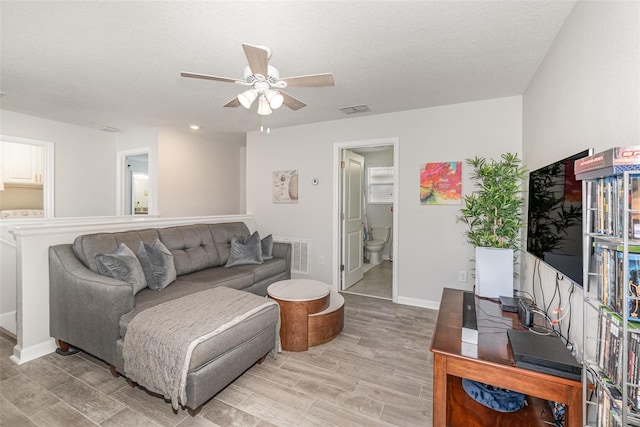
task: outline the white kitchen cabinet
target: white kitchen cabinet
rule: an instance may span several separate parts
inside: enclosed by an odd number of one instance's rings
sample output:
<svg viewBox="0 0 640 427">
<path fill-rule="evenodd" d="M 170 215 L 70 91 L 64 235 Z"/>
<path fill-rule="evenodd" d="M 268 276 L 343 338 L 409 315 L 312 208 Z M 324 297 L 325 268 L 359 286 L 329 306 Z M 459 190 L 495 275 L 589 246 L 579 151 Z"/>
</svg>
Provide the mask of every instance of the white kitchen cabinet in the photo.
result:
<svg viewBox="0 0 640 427">
<path fill-rule="evenodd" d="M 43 180 L 44 149 L 41 146 L 7 142 L 2 142 L 2 164 L 0 168 L 3 174 L 3 180 L 5 184 L 28 184 L 43 185 Z"/>
</svg>

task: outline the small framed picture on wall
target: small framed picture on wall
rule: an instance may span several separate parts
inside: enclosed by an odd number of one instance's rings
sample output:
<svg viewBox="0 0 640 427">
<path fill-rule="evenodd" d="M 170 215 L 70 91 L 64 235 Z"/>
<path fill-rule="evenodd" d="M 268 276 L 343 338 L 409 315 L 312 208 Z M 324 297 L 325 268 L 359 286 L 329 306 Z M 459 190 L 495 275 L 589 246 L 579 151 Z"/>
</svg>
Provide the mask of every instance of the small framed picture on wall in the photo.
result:
<svg viewBox="0 0 640 427">
<path fill-rule="evenodd" d="M 281 170 L 279 171 L 274 171 L 272 176 L 273 196 L 273 203 L 298 203 L 298 170 Z"/>
</svg>

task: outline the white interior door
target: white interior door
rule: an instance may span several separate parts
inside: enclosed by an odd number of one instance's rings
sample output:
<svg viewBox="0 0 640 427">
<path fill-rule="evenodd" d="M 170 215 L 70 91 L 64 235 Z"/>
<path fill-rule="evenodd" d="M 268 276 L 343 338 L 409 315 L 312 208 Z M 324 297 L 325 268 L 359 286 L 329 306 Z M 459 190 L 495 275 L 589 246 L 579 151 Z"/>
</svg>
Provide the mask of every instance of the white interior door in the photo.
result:
<svg viewBox="0 0 640 427">
<path fill-rule="evenodd" d="M 346 289 L 363 278 L 363 197 L 364 175 L 364 158 L 348 150 L 342 150 L 342 211 L 341 215 L 342 221 L 342 258 L 341 262 L 343 267 L 342 290 Z"/>
</svg>

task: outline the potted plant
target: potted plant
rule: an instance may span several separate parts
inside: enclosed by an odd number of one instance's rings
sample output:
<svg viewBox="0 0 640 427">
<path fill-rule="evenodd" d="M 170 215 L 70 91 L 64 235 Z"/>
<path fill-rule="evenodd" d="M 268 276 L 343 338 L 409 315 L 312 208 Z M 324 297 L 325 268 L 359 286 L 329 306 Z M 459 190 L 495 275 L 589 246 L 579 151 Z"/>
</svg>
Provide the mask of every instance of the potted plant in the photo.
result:
<svg viewBox="0 0 640 427">
<path fill-rule="evenodd" d="M 474 182 L 475 190 L 470 194 L 464 195 L 464 205 L 457 219 L 469 226 L 466 235 L 467 239 L 476 249 L 476 294 L 491 298 L 513 295 L 513 265 L 517 257 L 517 252 L 520 248 L 521 230 L 524 224 L 522 208 L 524 203 L 522 185 L 522 181 L 526 174 L 526 170 L 517 154 L 504 153 L 499 161 L 478 157 L 465 160 L 473 169 L 471 178 Z M 487 265 L 487 261 L 496 264 Z"/>
</svg>

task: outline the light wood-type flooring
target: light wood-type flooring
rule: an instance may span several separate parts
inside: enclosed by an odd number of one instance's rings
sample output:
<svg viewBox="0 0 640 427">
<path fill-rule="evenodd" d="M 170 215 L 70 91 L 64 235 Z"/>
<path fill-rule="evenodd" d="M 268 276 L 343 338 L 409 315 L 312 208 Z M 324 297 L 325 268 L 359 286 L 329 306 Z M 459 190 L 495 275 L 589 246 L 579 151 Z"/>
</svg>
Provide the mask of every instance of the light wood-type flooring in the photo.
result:
<svg viewBox="0 0 640 427">
<path fill-rule="evenodd" d="M 388 260 L 383 260 L 381 263 L 366 271 L 362 279 L 347 289 L 346 292 L 388 299 L 392 299 L 392 262 Z"/>
<path fill-rule="evenodd" d="M 184 409 L 173 414 L 171 405 L 139 388 L 131 388 L 124 379 L 112 377 L 106 365 L 83 353 L 66 357 L 51 354 L 19 366 L 9 360 L 15 342 L 0 335 L 0 426 L 170 426 L 193 427 L 236 426 L 430 426 L 432 410 L 432 356 L 429 349 L 437 311 L 395 304 L 385 300 L 345 294 L 345 327 L 343 333 L 331 342 L 300 353 L 284 352 L 275 360 L 268 357 L 262 365 L 255 365 L 205 405 L 196 417 L 190 417 Z"/>
</svg>

